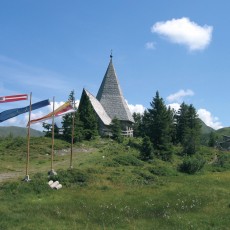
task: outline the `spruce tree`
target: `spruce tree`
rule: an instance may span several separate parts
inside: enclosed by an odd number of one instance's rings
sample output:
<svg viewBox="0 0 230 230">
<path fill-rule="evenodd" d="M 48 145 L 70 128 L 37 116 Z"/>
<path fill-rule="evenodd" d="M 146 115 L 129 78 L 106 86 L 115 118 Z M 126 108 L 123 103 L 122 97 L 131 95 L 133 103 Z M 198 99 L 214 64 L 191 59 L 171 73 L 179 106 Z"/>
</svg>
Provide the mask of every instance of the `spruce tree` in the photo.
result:
<svg viewBox="0 0 230 230">
<path fill-rule="evenodd" d="M 208 145 L 210 147 L 215 147 L 216 145 L 217 137 L 214 132 L 212 132 L 209 134 L 209 138 Z"/>
<path fill-rule="evenodd" d="M 170 110 L 168 110 L 165 104 L 163 98 L 159 97 L 159 92 L 157 91 L 155 96 L 150 104 L 152 108 L 148 109 L 147 121 L 149 125 L 148 130 L 150 139 L 153 144 L 154 149 L 158 150 L 159 151 L 159 155 L 165 160 L 170 160 L 171 156 L 170 149 L 171 151 L 171 131 L 172 123 L 171 114 Z"/>
<path fill-rule="evenodd" d="M 177 119 L 177 142 L 181 144 L 183 147 L 183 153 L 186 155 L 191 155 L 195 153 L 199 145 L 200 139 L 201 128 L 200 121 L 193 105 L 189 105 L 189 106 L 184 103 L 182 103 L 176 117 Z"/>
<path fill-rule="evenodd" d="M 188 129 L 188 105 L 187 105 L 183 102 L 180 106 L 180 108 L 177 113 L 175 117 L 176 119 L 176 142 L 182 144 L 184 141 L 185 136 L 187 135 Z"/>
<path fill-rule="evenodd" d="M 78 110 L 78 114 L 79 122 L 81 126 L 82 130 L 82 135 L 85 140 L 89 140 L 95 138 L 97 135 L 98 137 L 98 120 L 95 112 L 92 106 L 87 94 L 86 94 L 85 90 L 83 90 L 79 106 Z M 77 128 L 79 128 L 78 125 Z"/>
<path fill-rule="evenodd" d="M 62 117 L 62 123 L 61 121 L 62 125 L 63 133 L 62 135 L 63 139 L 69 142 L 71 142 L 72 136 L 72 125 L 73 121 L 72 123 L 73 116 L 75 117 L 75 121 L 74 124 L 76 121 L 76 111 L 75 114 L 71 113 L 67 114 Z M 69 96 L 68 99 L 72 104 L 74 108 L 75 106 L 75 95 L 74 91 L 71 91 Z"/>
<path fill-rule="evenodd" d="M 133 133 L 134 137 L 141 137 L 143 135 L 142 126 L 143 126 L 142 123 L 142 118 L 143 116 L 139 113 L 135 113 L 134 111 L 133 116 L 134 121 L 133 128 Z"/>
<path fill-rule="evenodd" d="M 115 117 L 112 121 L 112 124 L 111 122 L 110 126 L 112 133 L 112 139 L 113 139 L 119 142 L 120 144 L 123 140 L 123 139 L 121 127 L 120 121 Z"/>
<path fill-rule="evenodd" d="M 141 148 L 140 156 L 141 160 L 146 161 L 152 160 L 153 158 L 153 149 L 152 144 L 149 137 L 147 136 L 146 135 L 143 139 L 142 143 Z"/>
</svg>

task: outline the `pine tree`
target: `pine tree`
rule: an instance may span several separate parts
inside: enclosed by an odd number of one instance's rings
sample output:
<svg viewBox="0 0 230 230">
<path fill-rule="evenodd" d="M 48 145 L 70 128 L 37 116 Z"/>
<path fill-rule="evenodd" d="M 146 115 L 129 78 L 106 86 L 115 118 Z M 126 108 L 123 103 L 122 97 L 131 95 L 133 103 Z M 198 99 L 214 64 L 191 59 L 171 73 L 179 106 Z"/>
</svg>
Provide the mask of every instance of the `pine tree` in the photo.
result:
<svg viewBox="0 0 230 230">
<path fill-rule="evenodd" d="M 184 141 L 185 136 L 187 135 L 188 129 L 188 105 L 187 105 L 183 102 L 180 106 L 180 108 L 177 113 L 175 117 L 176 117 L 176 142 L 182 144 Z"/>
<path fill-rule="evenodd" d="M 211 132 L 209 136 L 208 146 L 211 147 L 215 147 L 216 145 L 217 137 L 214 132 Z"/>
<path fill-rule="evenodd" d="M 120 122 L 116 117 L 112 120 L 112 124 L 111 122 L 110 126 L 112 133 L 112 139 L 113 139 L 119 142 L 120 144 L 123 140 L 121 126 Z"/>
<path fill-rule="evenodd" d="M 150 104 L 152 108 L 148 110 L 150 120 L 149 121 L 150 125 L 149 129 L 150 133 L 150 138 L 153 144 L 154 148 L 161 151 L 162 150 L 169 150 L 171 143 L 171 115 L 168 110 L 163 100 L 164 99 L 159 96 L 159 92 L 157 91 L 155 96 Z"/>
<path fill-rule="evenodd" d="M 85 140 L 89 140 L 98 136 L 98 120 L 95 112 L 85 91 L 83 90 L 79 106 L 78 111 L 79 124 L 81 125 L 82 131 L 83 132 L 82 135 Z M 79 129 L 79 125 L 75 128 Z"/>
<path fill-rule="evenodd" d="M 43 121 L 42 125 L 45 130 L 43 132 L 45 133 L 45 137 L 51 137 L 52 135 L 51 130 L 52 132 L 52 124 L 44 123 Z"/>
<path fill-rule="evenodd" d="M 133 128 L 133 133 L 134 137 L 141 137 L 143 135 L 142 126 L 143 126 L 142 123 L 142 118 L 143 116 L 139 113 L 135 113 L 134 111 L 133 116 L 134 121 Z"/>
<path fill-rule="evenodd" d="M 52 124 L 44 123 L 44 121 L 42 125 L 45 130 L 44 133 L 45 131 L 45 137 L 52 137 Z M 54 138 L 60 138 L 59 129 L 56 123 L 54 123 Z"/>
<path fill-rule="evenodd" d="M 148 161 L 153 159 L 153 149 L 152 144 L 149 137 L 147 136 L 146 135 L 143 139 L 141 147 L 140 158 L 144 161 Z"/>
<path fill-rule="evenodd" d="M 63 136 L 62 134 L 63 139 L 69 142 L 71 142 L 72 136 L 72 125 L 73 121 L 72 123 L 73 116 L 75 117 L 75 121 L 74 124 L 76 121 L 76 111 L 75 114 L 71 113 L 70 115 L 70 113 L 63 116 L 62 120 L 61 124 L 62 122 Z M 74 91 L 71 91 L 69 96 L 68 99 L 72 104 L 74 108 L 75 106 L 75 98 L 74 94 L 75 95 Z"/>
<path fill-rule="evenodd" d="M 195 153 L 199 145 L 200 140 L 201 126 L 200 121 L 193 105 L 189 105 L 189 106 L 184 103 L 182 103 L 177 115 L 177 142 L 182 144 L 183 148 L 183 153 L 186 155 L 191 155 Z"/>
</svg>

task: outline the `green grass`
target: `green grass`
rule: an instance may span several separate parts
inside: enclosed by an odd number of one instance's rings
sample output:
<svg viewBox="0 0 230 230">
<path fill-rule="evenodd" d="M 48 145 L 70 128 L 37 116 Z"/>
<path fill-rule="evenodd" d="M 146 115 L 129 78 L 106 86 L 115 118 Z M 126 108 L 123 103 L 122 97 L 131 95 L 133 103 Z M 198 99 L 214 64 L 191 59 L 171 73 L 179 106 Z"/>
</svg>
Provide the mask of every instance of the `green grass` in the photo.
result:
<svg viewBox="0 0 230 230">
<path fill-rule="evenodd" d="M 69 153 L 55 155 L 54 167 L 58 174 L 56 178 L 63 184 L 63 188 L 59 190 L 51 190 L 47 184 L 47 173 L 50 163 L 49 156 L 45 151 L 49 152 L 50 139 L 35 139 L 31 151 L 31 181 L 27 183 L 20 180 L 24 175 L 24 155 L 18 152 L 21 162 L 14 155 L 6 154 L 6 141 L 1 141 L 1 151 L 0 156 L 4 163 L 1 167 L 0 173 L 11 172 L 5 165 L 11 164 L 15 171 L 19 171 L 19 177 L 9 181 L 0 182 L 0 229 L 53 229 L 57 230 L 74 229 L 181 229 L 229 229 L 230 223 L 229 215 L 230 211 L 230 175 L 228 167 L 220 172 L 212 172 L 215 167 L 222 167 L 211 164 L 207 164 L 202 172 L 192 175 L 184 174 L 177 171 L 177 165 L 183 161 L 180 155 L 173 155 L 173 162 L 165 162 L 155 158 L 152 162 L 140 162 L 138 149 L 132 147 L 127 147 L 128 142 L 121 144 L 108 140 L 101 139 L 90 142 L 79 143 L 74 146 L 73 170 L 69 170 Z M 207 162 L 211 162 L 215 154 L 223 154 L 221 152 L 207 148 L 201 149 Z M 56 149 L 69 149 L 69 144 L 55 139 Z M 14 151 L 12 146 L 7 149 Z M 23 149 L 24 145 L 18 148 Z"/>
</svg>

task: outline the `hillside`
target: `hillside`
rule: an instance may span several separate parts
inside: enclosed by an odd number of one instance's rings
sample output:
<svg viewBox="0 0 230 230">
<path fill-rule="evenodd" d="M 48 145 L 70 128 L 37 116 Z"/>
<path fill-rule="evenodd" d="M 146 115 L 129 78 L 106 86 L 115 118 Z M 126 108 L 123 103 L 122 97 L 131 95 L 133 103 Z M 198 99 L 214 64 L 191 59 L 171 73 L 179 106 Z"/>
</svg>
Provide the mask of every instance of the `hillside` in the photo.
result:
<svg viewBox="0 0 230 230">
<path fill-rule="evenodd" d="M 156 158 L 150 162 L 144 162 L 139 159 L 139 139 L 126 139 L 121 145 L 110 139 L 99 139 L 88 142 L 76 143 L 73 149 L 73 169 L 69 170 L 70 154 L 69 143 L 59 140 L 55 140 L 54 168 L 58 175 L 51 179 L 60 181 L 64 188 L 58 190 L 51 190 L 47 184 L 48 180 L 47 173 L 50 168 L 51 139 L 45 137 L 33 138 L 31 140 L 31 152 L 29 172 L 31 180 L 28 184 L 21 181 L 25 174 L 25 164 L 26 138 L 7 138 L 0 143 L 0 156 L 2 164 L 0 166 L 0 177 L 4 178 L 0 182 L 0 208 L 1 212 L 0 229 L 53 229 L 57 230 L 70 229 L 154 229 L 164 230 L 169 229 L 227 229 L 230 225 L 229 212 L 230 208 L 229 197 L 230 184 L 228 183 L 230 178 L 229 171 L 230 165 L 223 162 L 230 154 L 216 149 L 204 147 L 200 151 L 207 162 L 203 171 L 194 175 L 188 175 L 178 171 L 178 166 L 183 158 L 178 154 L 179 148 L 174 149 L 174 156 L 171 162 L 166 162 Z M 226 154 L 220 165 L 214 163 L 214 159 Z M 7 183 L 5 178 L 9 178 Z"/>
<path fill-rule="evenodd" d="M 223 128 L 216 130 L 216 133 L 219 135 L 223 135 L 230 136 L 230 127 L 227 127 Z"/>
<path fill-rule="evenodd" d="M 200 119 L 201 125 L 201 130 L 202 134 L 208 134 L 216 130 L 214 130 L 214 129 L 208 126 Z"/>
<path fill-rule="evenodd" d="M 3 127 L 4 126 L 0 127 L 0 137 L 5 137 L 11 135 L 15 137 L 19 137 L 18 136 L 22 137 L 26 137 L 27 135 L 27 128 L 20 127 L 14 126 L 7 126 Z M 30 134 L 33 138 L 34 137 L 44 136 L 44 133 L 40 131 L 32 129 L 30 130 Z"/>
</svg>

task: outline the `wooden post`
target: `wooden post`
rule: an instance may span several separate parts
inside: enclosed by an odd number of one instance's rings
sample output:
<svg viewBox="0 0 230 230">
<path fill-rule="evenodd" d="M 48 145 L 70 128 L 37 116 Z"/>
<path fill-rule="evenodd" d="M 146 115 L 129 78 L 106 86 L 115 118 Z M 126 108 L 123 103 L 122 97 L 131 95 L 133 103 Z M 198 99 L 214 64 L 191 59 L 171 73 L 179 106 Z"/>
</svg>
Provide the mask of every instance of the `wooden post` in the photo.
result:
<svg viewBox="0 0 230 230">
<path fill-rule="evenodd" d="M 52 143 L 51 158 L 51 173 L 53 170 L 53 166 L 54 152 L 54 111 L 55 97 L 53 97 L 53 108 L 52 123 Z"/>
<path fill-rule="evenodd" d="M 73 148 L 74 136 L 74 132 L 75 118 L 75 112 L 73 112 L 72 115 L 72 128 L 71 143 L 71 147 L 70 162 L 70 168 L 73 168 L 72 162 L 73 154 Z M 75 99 L 73 96 L 73 107 L 75 110 Z"/>
<path fill-rule="evenodd" d="M 32 92 L 30 94 L 30 103 L 29 116 L 28 123 L 27 138 L 27 150 L 26 165 L 26 175 L 24 179 L 25 181 L 29 181 L 30 180 L 29 175 L 29 165 L 30 149 L 30 128 L 31 112 Z"/>
</svg>

